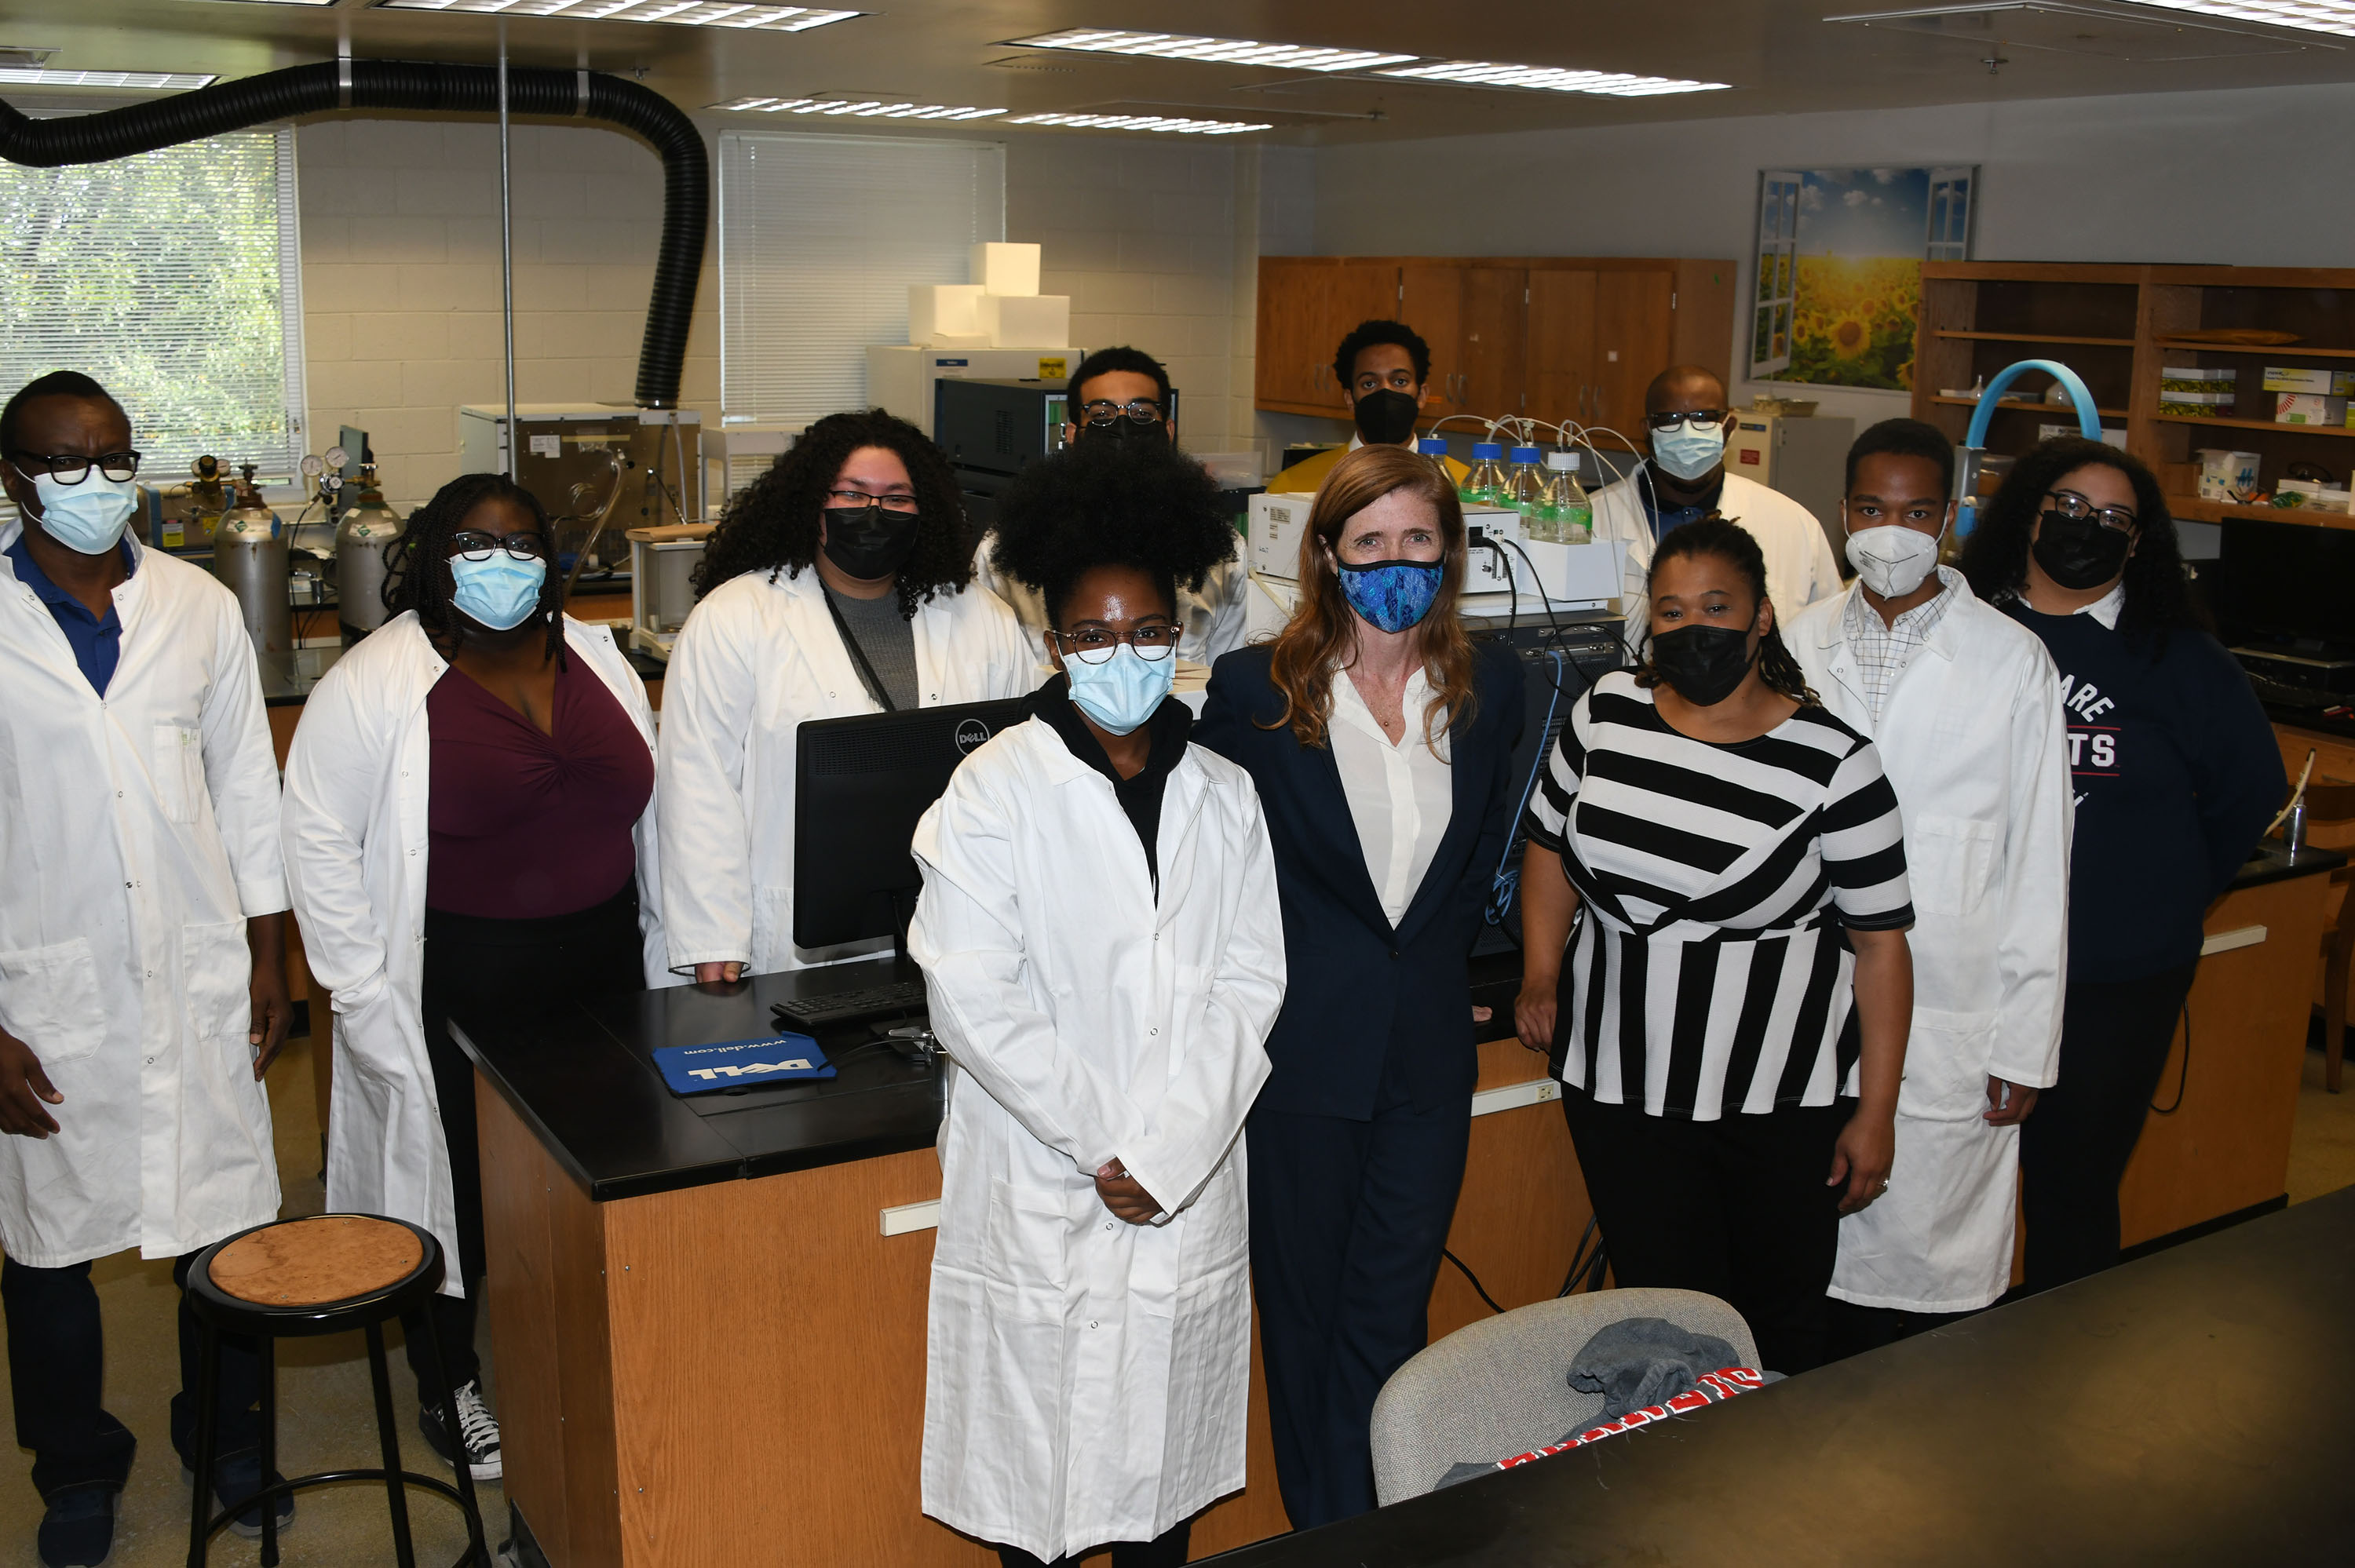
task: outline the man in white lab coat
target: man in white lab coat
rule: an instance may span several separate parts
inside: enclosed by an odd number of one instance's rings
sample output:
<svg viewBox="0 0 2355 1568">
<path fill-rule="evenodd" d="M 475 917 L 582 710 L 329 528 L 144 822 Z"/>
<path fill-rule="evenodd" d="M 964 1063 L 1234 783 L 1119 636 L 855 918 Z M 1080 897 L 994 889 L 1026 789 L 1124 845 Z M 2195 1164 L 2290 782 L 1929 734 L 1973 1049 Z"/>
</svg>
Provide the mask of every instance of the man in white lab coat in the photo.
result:
<svg viewBox="0 0 2355 1568">
<path fill-rule="evenodd" d="M 129 1248 L 186 1266 L 203 1246 L 275 1217 L 281 1198 L 262 1073 L 281 1048 L 292 1013 L 284 971 L 278 783 L 256 660 L 235 599 L 207 573 L 127 537 L 137 460 L 125 412 L 92 380 L 58 372 L 27 386 L 0 413 L 0 482 L 20 519 L 0 531 L 0 651 L 8 696 L 0 705 L 0 1269 L 18 1443 L 34 1450 L 33 1480 L 48 1504 L 38 1545 L 46 1563 L 97 1563 L 106 1555 L 135 1439 L 101 1404 L 103 1351 L 91 1260 Z M 231 1500 L 259 1485 L 256 1351 L 241 1342 L 223 1355 L 218 1494 Z M 195 1451 L 197 1328 L 184 1301 L 178 1323 L 183 1386 L 172 1402 L 171 1436 L 185 1462 Z"/>
<path fill-rule="evenodd" d="M 1083 440 L 1110 442 L 1123 448 L 1166 449 L 1177 440 L 1172 388 L 1165 366 L 1135 347 L 1117 346 L 1096 350 L 1081 362 L 1069 383 L 1069 418 L 1061 429 L 1066 445 Z M 1248 574 L 1239 557 L 1216 563 L 1197 588 L 1178 587 L 1179 660 L 1206 667 L 1244 642 Z M 982 539 L 975 557 L 975 580 L 999 598 L 1018 618 L 1042 670 L 1050 662 L 1045 641 L 1049 626 L 1042 595 L 996 568 L 994 534 Z"/>
<path fill-rule="evenodd" d="M 1657 538 L 1677 526 L 1716 512 L 1751 533 L 1760 545 L 1767 570 L 1769 596 L 1786 624 L 1807 606 L 1839 591 L 1841 574 L 1820 524 L 1805 507 L 1785 495 L 1727 470 L 1722 454 L 1736 420 L 1721 376 L 1700 366 L 1680 366 L 1664 371 L 1646 387 L 1645 429 L 1621 433 L 1646 443 L 1650 455 L 1628 475 L 1593 494 L 1593 537 L 1625 541 L 1622 606 L 1631 650 L 1638 652 L 1648 620 L 1646 586 Z"/>
<path fill-rule="evenodd" d="M 1976 599 L 1961 573 L 1935 564 L 1941 537 L 1952 522 L 1953 445 L 1938 429 L 1901 418 L 1868 429 L 1849 454 L 1844 524 L 1857 585 L 1798 616 L 1785 639 L 1829 711 L 1874 740 L 1899 800 L 1917 923 L 1912 934 L 1914 1006 L 1888 1190 L 1875 1203 L 1843 1219 L 1832 1286 L 1835 1352 L 1855 1353 L 1993 1303 L 2010 1282 L 2019 1125 L 2056 1075 L 2063 991 L 2071 799 L 2059 686 L 2044 646 L 2013 620 Z"/>
</svg>

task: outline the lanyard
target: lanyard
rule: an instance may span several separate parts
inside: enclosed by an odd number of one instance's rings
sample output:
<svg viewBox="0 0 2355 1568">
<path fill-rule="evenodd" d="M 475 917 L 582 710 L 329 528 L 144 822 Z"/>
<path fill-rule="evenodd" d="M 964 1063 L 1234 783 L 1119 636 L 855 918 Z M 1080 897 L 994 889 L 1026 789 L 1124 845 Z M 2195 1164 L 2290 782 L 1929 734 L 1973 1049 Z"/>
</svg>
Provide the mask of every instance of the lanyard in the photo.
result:
<svg viewBox="0 0 2355 1568">
<path fill-rule="evenodd" d="M 822 587 L 821 590 L 836 627 L 868 694 L 887 713 L 897 712 L 897 708 L 837 606 L 832 593 Z"/>
</svg>

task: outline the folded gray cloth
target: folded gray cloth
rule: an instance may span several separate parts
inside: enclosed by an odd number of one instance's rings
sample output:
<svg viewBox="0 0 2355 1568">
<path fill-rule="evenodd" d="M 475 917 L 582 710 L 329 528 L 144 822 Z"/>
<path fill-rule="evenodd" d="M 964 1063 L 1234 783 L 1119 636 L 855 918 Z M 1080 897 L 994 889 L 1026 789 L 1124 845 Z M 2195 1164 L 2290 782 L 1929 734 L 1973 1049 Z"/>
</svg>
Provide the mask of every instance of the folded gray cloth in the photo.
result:
<svg viewBox="0 0 2355 1568">
<path fill-rule="evenodd" d="M 1664 1319 L 1642 1317 L 1612 1323 L 1591 1338 L 1574 1359 L 1567 1377 L 1571 1388 L 1604 1396 L 1604 1407 L 1585 1426 L 1615 1419 L 1691 1391 L 1703 1374 L 1739 1364 L 1739 1354 L 1731 1344 L 1715 1337 L 1695 1334 Z"/>
</svg>

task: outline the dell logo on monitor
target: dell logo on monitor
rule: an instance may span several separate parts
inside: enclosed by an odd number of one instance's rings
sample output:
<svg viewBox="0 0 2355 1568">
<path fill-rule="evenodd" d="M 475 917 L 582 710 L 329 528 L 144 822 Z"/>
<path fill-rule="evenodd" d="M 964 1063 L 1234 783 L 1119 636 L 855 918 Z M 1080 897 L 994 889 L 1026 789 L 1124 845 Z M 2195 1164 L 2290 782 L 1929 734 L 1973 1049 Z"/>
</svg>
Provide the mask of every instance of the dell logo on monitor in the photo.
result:
<svg viewBox="0 0 2355 1568">
<path fill-rule="evenodd" d="M 977 718 L 967 718 L 959 722 L 953 738 L 961 755 L 968 755 L 989 739 L 991 732 L 986 725 Z"/>
</svg>

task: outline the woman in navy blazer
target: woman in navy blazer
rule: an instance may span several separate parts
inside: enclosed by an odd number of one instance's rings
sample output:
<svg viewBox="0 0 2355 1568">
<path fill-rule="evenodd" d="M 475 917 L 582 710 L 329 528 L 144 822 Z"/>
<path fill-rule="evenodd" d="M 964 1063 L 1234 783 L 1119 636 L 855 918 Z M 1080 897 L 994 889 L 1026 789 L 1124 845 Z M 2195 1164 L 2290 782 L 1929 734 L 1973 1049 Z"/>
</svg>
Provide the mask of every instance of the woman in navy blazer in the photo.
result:
<svg viewBox="0 0 2355 1568">
<path fill-rule="evenodd" d="M 1471 643 L 1457 617 L 1467 545 L 1455 489 L 1423 460 L 1396 447 L 1365 446 L 1337 464 L 1318 493 L 1301 549 L 1299 609 L 1273 642 L 1241 649 L 1217 662 L 1195 739 L 1247 768 L 1256 783 L 1273 847 L 1291 982 L 1266 1048 L 1273 1071 L 1246 1125 L 1252 1258 L 1281 1494 L 1294 1527 L 1304 1529 L 1373 1509 L 1370 1411 L 1384 1381 L 1427 1341 L 1427 1308 L 1465 1168 L 1476 1061 L 1466 960 L 1512 818 L 1510 759 L 1523 715 L 1520 664 L 1506 646 Z"/>
</svg>

